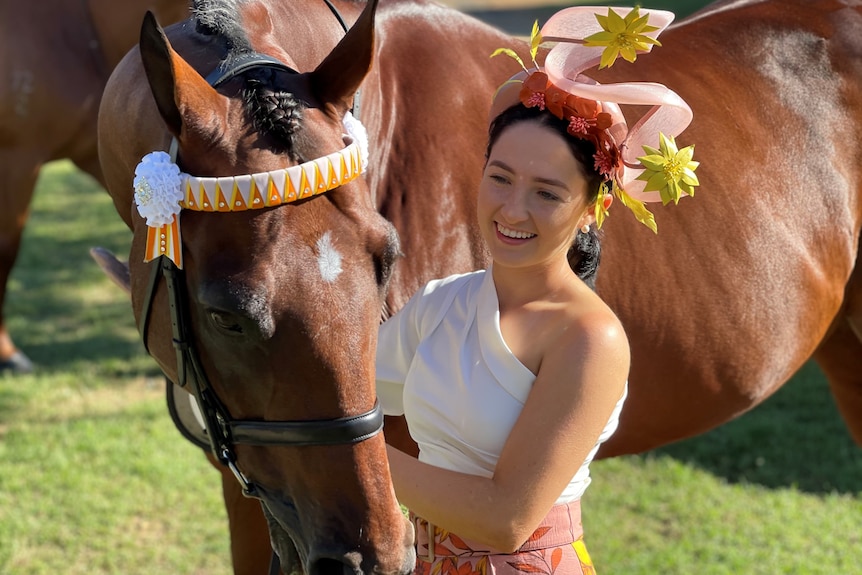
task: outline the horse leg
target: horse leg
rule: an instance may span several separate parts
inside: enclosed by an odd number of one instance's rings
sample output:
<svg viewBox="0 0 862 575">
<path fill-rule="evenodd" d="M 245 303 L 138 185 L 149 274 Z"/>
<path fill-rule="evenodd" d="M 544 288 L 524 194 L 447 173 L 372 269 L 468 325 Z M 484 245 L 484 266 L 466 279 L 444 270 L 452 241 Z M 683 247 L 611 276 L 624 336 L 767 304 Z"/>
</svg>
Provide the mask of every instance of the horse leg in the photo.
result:
<svg viewBox="0 0 862 575">
<path fill-rule="evenodd" d="M 210 462 L 221 473 L 223 496 L 228 517 L 233 570 L 235 575 L 268 575 L 273 552 L 268 527 L 259 501 L 245 497 L 236 478 L 227 467 L 217 461 L 208 450 L 206 454 Z"/>
<path fill-rule="evenodd" d="M 836 319 L 836 324 L 815 353 L 814 358 L 827 377 L 835 401 L 852 437 L 857 444 L 862 446 L 862 306 L 857 306 L 856 301 L 862 302 L 862 291 L 848 288 L 848 296 L 845 302 L 847 312 Z"/>
<path fill-rule="evenodd" d="M 15 345 L 8 331 L 3 312 L 8 281 L 19 251 L 22 236 L 41 163 L 35 162 L 25 151 L 14 149 L 1 149 L 0 154 L 0 372 L 6 371 L 24 373 L 32 370 L 32 363 Z"/>
</svg>

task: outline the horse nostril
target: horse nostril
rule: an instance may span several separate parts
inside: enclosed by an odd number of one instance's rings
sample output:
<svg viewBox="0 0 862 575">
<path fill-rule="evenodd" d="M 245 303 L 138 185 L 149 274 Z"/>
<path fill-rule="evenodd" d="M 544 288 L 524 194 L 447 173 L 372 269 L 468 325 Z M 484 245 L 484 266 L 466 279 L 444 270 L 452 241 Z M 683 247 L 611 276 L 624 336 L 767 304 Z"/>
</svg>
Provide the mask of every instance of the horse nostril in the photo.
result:
<svg viewBox="0 0 862 575">
<path fill-rule="evenodd" d="M 353 562 L 329 558 L 321 558 L 314 562 L 309 569 L 309 575 L 360 575 L 361 571 L 358 565 L 353 565 Z"/>
</svg>

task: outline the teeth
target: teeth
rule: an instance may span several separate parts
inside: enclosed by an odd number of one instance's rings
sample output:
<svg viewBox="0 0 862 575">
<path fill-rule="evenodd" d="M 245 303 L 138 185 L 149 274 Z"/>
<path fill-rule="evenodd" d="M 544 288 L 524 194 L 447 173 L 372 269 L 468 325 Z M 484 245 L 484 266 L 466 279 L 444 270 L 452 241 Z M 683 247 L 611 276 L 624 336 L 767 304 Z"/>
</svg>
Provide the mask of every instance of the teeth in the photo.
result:
<svg viewBox="0 0 862 575">
<path fill-rule="evenodd" d="M 516 239 L 527 239 L 535 236 L 536 234 L 525 232 L 513 230 L 505 227 L 498 223 L 497 224 L 497 228 L 500 233 L 505 236 Z"/>
</svg>

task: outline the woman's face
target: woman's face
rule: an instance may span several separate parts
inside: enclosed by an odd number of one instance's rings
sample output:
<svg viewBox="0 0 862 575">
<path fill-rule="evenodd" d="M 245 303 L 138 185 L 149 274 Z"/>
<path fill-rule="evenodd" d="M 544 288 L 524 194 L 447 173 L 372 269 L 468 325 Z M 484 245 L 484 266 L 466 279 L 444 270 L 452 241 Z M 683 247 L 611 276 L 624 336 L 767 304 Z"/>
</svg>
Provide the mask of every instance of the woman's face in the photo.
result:
<svg viewBox="0 0 862 575">
<path fill-rule="evenodd" d="M 480 229 L 494 261 L 503 265 L 518 267 L 540 264 L 557 257 L 565 257 L 578 228 L 593 220 L 588 211 L 587 184 L 581 164 L 573 157 L 568 145 L 559 134 L 533 121 L 523 121 L 505 128 L 491 150 L 479 188 L 477 211 Z"/>
</svg>

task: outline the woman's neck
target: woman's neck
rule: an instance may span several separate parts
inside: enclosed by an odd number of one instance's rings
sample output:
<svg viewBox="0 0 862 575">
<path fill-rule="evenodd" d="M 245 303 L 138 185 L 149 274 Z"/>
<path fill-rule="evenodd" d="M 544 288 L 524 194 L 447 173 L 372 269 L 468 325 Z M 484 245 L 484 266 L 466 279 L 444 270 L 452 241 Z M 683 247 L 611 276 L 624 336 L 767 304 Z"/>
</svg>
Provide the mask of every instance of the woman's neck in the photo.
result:
<svg viewBox="0 0 862 575">
<path fill-rule="evenodd" d="M 566 258 L 556 259 L 529 267 L 506 267 L 496 262 L 492 264 L 491 270 L 495 284 L 501 313 L 505 310 L 523 306 L 536 301 L 558 302 L 568 298 L 574 283 L 580 282 L 570 267 Z"/>
</svg>

